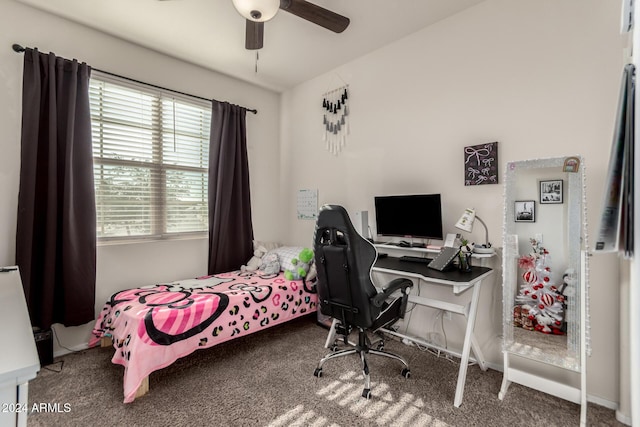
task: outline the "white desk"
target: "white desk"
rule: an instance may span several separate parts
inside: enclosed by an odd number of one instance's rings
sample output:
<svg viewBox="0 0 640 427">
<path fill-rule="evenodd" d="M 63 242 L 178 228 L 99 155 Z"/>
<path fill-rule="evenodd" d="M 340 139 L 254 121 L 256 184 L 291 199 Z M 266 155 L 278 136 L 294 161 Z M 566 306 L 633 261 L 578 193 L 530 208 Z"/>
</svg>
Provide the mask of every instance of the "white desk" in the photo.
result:
<svg viewBox="0 0 640 427">
<path fill-rule="evenodd" d="M 36 377 L 40 365 L 21 280 L 18 270 L 7 272 L 0 272 L 0 326 L 0 340 L 5 348 L 0 354 L 0 426 L 26 426 L 27 422 L 28 400 L 28 381 Z"/>
<path fill-rule="evenodd" d="M 463 305 L 413 295 L 409 295 L 409 302 L 462 315 L 467 319 L 462 353 L 442 348 L 415 337 L 402 334 L 395 331 L 384 329 L 383 332 L 403 338 L 427 347 L 434 348 L 447 353 L 452 354 L 461 359 L 454 401 L 454 406 L 459 407 L 462 402 L 469 360 L 476 361 L 483 371 L 487 370 L 487 365 L 483 354 L 474 334 L 474 329 L 481 286 L 484 279 L 493 274 L 493 270 L 487 267 L 472 267 L 472 272 L 464 273 L 454 270 L 442 272 L 429 268 L 426 264 L 401 261 L 397 258 L 389 256 L 384 258 L 379 258 L 374 265 L 373 271 L 411 278 L 430 284 L 450 287 L 454 295 L 459 295 L 470 289 L 473 291 L 470 303 Z M 335 321 L 334 321 L 325 345 L 329 347 L 335 339 Z M 474 357 L 470 357 L 472 349 Z M 433 252 L 428 249 L 424 252 Z"/>
</svg>

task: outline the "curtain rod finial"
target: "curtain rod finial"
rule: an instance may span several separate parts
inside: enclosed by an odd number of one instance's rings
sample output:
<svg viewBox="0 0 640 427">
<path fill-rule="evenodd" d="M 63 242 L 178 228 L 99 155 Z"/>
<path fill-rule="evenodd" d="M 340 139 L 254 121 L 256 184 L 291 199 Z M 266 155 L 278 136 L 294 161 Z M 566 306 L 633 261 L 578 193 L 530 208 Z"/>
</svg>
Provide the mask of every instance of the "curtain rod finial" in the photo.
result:
<svg viewBox="0 0 640 427">
<path fill-rule="evenodd" d="M 25 51 L 25 48 L 18 44 L 13 44 L 12 47 L 14 51 L 20 53 Z"/>
</svg>

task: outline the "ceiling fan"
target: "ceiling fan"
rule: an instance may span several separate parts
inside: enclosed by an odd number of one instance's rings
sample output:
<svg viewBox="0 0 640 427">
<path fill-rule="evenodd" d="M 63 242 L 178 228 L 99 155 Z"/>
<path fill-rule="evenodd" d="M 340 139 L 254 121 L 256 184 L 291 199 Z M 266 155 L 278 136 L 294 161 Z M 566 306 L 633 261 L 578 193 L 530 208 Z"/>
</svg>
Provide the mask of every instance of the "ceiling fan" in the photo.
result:
<svg viewBox="0 0 640 427">
<path fill-rule="evenodd" d="M 349 18 L 343 16 L 324 8 L 304 0 L 232 0 L 234 6 L 240 15 L 246 18 L 246 29 L 245 48 L 249 50 L 255 50 L 263 48 L 264 28 L 264 23 L 274 17 L 280 8 L 281 9 L 299 17 L 336 33 L 341 33 L 347 28 L 350 22 Z"/>
</svg>

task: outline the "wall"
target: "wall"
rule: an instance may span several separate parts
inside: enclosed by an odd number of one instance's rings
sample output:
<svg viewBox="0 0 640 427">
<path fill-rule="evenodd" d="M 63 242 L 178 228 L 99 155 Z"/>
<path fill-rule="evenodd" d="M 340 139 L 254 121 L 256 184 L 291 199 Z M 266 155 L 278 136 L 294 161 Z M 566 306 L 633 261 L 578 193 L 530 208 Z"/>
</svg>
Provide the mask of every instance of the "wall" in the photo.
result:
<svg viewBox="0 0 640 427">
<path fill-rule="evenodd" d="M 595 235 L 612 137 L 622 66 L 623 39 L 619 34 L 620 2 L 593 0 L 487 0 L 479 5 L 346 64 L 282 94 L 281 189 L 290 238 L 303 244 L 311 239 L 314 223 L 295 219 L 295 192 L 302 188 L 319 189 L 319 203 L 342 203 L 349 211 L 366 210 L 373 214 L 373 196 L 398 193 L 442 193 L 445 232 L 456 232 L 454 225 L 465 207 L 474 207 L 488 225 L 490 241 L 499 246 L 502 239 L 503 185 L 463 186 L 463 146 L 499 140 L 499 161 L 503 165 L 508 161 L 579 154 L 584 157 L 587 176 L 589 234 Z M 594 349 L 588 363 L 588 392 L 592 399 L 609 404 L 618 402 L 618 337 L 610 331 L 618 329 L 618 264 L 615 256 L 599 255 L 591 259 L 591 335 Z M 322 139 L 322 93 L 348 82 L 350 88 L 351 130 L 344 152 L 335 156 L 326 151 Z M 494 367 L 501 366 L 501 323 L 494 319 L 501 306 L 500 275 L 492 285 L 483 288 L 483 305 L 478 321 L 484 328 L 481 346 Z M 458 322 L 445 321 L 450 340 L 461 342 Z M 484 229 L 475 227 L 470 240 L 481 241 Z M 433 325 L 428 317 L 422 325 Z"/>
<path fill-rule="evenodd" d="M 10 49 L 13 43 L 39 48 L 43 52 L 53 51 L 60 56 L 82 60 L 96 68 L 187 93 L 223 100 L 257 109 L 258 115 L 247 114 L 248 147 L 255 237 L 265 240 L 277 240 L 280 236 L 278 200 L 271 189 L 278 183 L 279 110 L 280 106 L 279 94 L 183 62 L 8 0 L 0 0 L 0 82 L 2 95 L 0 99 L 0 202 L 0 265 L 15 265 L 15 234 L 19 171 L 22 77 L 23 56 Z M 97 252 L 96 310 L 100 310 L 104 302 L 116 290 L 206 274 L 207 239 L 196 239 L 135 244 L 99 246 Z M 87 343 L 92 325 L 66 329 L 60 326 L 55 327 L 62 346 L 74 349 Z M 56 343 L 55 351 L 62 351 Z"/>
<path fill-rule="evenodd" d="M 249 148 L 255 233 L 260 238 L 309 245 L 315 224 L 295 218 L 295 191 L 302 188 L 318 188 L 321 203 L 342 203 L 349 211 L 372 210 L 374 194 L 442 192 L 445 232 L 456 232 L 453 226 L 464 207 L 473 206 L 488 225 L 491 241 L 499 246 L 502 238 L 502 185 L 463 187 L 462 148 L 467 145 L 499 140 L 499 162 L 574 154 L 584 155 L 587 174 L 590 235 L 595 235 L 612 134 L 622 63 L 618 2 L 593 0 L 491 0 L 300 85 L 282 96 L 171 58 L 7 0 L 0 0 L 0 82 L 2 89 L 0 109 L 0 266 L 14 263 L 16 208 L 18 190 L 22 57 L 9 48 L 14 42 L 86 61 L 94 67 L 190 93 L 226 100 L 260 110 L 257 116 L 248 115 Z M 201 274 L 206 268 L 206 243 L 203 239 L 130 245 L 101 246 L 98 250 L 97 309 L 114 289 Z M 618 327 L 615 314 L 619 312 L 618 265 L 615 257 L 598 255 L 591 260 L 591 301 L 593 354 L 589 360 L 588 389 L 590 397 L 608 402 L 618 402 L 618 337 L 610 332 Z M 345 151 L 337 157 L 323 149 L 320 101 L 322 93 L 345 82 L 350 83 L 351 132 Z M 492 286 L 485 286 L 480 304 L 486 308 L 478 320 L 482 329 L 481 345 L 493 366 L 500 366 L 500 276 Z M 82 344 L 89 334 L 86 326 L 59 331 L 62 345 L 70 348 Z M 444 323 L 453 342 L 460 342 L 457 322 Z M 477 226 L 470 239 L 481 241 L 484 232 Z"/>
</svg>

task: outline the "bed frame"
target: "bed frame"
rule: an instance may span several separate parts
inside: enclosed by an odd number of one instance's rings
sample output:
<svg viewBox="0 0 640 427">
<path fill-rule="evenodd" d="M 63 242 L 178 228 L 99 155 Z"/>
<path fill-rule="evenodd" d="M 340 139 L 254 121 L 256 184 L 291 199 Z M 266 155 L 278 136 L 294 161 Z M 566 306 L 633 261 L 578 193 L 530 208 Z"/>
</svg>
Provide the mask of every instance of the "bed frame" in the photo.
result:
<svg viewBox="0 0 640 427">
<path fill-rule="evenodd" d="M 126 290 L 116 293 L 106 302 L 94 328 L 90 346 L 113 347 L 115 351 L 111 362 L 125 366 L 123 386 L 125 403 L 129 403 L 149 392 L 149 374 L 168 365 L 198 349 L 206 348 L 280 324 L 317 310 L 317 298 L 314 285 L 300 280 L 287 280 L 282 272 L 278 274 L 264 275 L 259 272 L 247 272 L 236 271 L 227 273 Z"/>
</svg>

